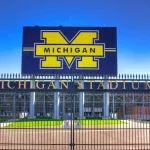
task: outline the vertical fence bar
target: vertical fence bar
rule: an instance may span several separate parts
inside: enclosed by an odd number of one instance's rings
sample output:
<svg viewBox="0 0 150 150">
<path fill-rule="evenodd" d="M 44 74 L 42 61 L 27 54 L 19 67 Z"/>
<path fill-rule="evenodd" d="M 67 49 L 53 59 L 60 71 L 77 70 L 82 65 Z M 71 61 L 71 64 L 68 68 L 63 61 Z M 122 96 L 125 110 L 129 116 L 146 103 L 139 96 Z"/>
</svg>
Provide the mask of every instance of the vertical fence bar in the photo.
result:
<svg viewBox="0 0 150 150">
<path fill-rule="evenodd" d="M 71 133 L 71 138 L 70 141 L 71 139 L 70 145 L 70 149 L 73 150 L 74 150 L 74 145 L 75 147 L 74 142 L 74 76 L 72 73 L 71 78 L 72 87 L 71 98 L 71 130 L 70 135 Z"/>
</svg>

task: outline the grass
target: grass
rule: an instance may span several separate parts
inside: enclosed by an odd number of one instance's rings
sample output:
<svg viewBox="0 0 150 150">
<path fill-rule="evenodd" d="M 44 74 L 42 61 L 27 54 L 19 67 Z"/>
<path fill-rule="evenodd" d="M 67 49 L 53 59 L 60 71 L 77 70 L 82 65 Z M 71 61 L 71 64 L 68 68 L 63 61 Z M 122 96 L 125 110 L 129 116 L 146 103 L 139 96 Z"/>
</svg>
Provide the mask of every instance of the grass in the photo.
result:
<svg viewBox="0 0 150 150">
<path fill-rule="evenodd" d="M 80 123 L 83 125 L 109 125 L 122 124 L 128 124 L 126 122 L 119 120 L 107 120 L 93 119 L 86 119 L 84 120 L 80 120 Z"/>
<path fill-rule="evenodd" d="M 63 120 L 47 119 L 23 119 L 13 122 L 6 127 L 7 128 L 19 128 L 23 127 L 21 128 L 28 127 L 43 127 L 54 126 L 58 126 L 63 124 Z M 127 124 L 126 122 L 119 120 L 109 120 L 93 119 L 82 119 L 84 120 L 80 120 L 78 121 L 82 124 L 80 125 L 107 125 L 122 124 Z M 75 122 L 77 121 L 76 119 Z"/>
<path fill-rule="evenodd" d="M 59 120 L 45 119 L 21 119 L 23 120 L 19 120 L 15 122 L 13 122 L 6 127 L 9 128 L 17 128 L 21 127 L 19 128 L 24 127 L 42 127 L 53 126 L 57 126 L 62 124 L 63 122 L 63 120 Z"/>
</svg>

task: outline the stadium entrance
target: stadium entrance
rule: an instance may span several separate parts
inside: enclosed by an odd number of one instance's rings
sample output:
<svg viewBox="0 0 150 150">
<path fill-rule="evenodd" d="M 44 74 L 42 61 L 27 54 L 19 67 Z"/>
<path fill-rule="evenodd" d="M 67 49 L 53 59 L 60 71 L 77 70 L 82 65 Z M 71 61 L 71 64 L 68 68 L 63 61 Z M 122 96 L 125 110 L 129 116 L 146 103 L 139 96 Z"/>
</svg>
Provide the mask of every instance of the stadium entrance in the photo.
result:
<svg viewBox="0 0 150 150">
<path fill-rule="evenodd" d="M 0 78 L 0 149 L 18 149 L 22 150 L 26 149 L 39 150 L 43 149 L 79 150 L 89 149 L 93 150 L 108 149 L 150 149 L 150 80 L 148 75 L 117 75 L 117 50 L 116 27 L 37 27 L 23 27 L 22 62 L 21 74 L 2 74 Z"/>
<path fill-rule="evenodd" d="M 0 126 L 1 124 L 0 133 L 0 149 L 65 149 L 92 149 L 129 149 L 149 149 L 150 147 L 149 135 L 150 127 L 150 95 L 149 86 L 150 82 L 148 76 L 137 78 L 134 86 L 129 86 L 134 79 L 132 75 L 132 78 L 119 78 L 113 79 L 113 83 L 112 88 L 104 89 L 84 89 L 76 88 L 76 82 L 80 81 L 80 77 L 76 80 L 69 80 L 70 89 L 51 89 L 49 92 L 49 89 L 29 89 L 22 84 L 20 87 L 22 89 L 17 89 L 18 82 L 23 83 L 30 83 L 29 79 L 18 78 L 12 79 L 8 78 L 2 79 L 5 84 L 17 87 L 14 89 L 1 89 L 0 94 Z M 91 79 L 95 81 L 94 83 L 107 82 L 110 86 L 112 78 L 106 79 L 104 80 L 97 76 L 97 79 L 92 78 L 84 80 L 84 85 L 86 85 L 87 81 Z M 122 89 L 121 87 L 124 81 L 126 82 L 126 89 Z M 118 88 L 116 87 L 116 83 L 118 83 Z M 49 82 L 51 77 L 46 81 Z M 32 83 L 36 83 L 37 79 Z"/>
</svg>

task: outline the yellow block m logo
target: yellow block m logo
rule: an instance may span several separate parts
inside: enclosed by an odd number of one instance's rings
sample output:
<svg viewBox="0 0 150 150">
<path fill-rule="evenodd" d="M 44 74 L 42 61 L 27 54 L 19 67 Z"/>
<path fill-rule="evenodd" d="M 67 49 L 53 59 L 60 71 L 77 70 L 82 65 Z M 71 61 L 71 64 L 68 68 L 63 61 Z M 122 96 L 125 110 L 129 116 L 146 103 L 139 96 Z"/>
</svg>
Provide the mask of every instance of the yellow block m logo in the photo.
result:
<svg viewBox="0 0 150 150">
<path fill-rule="evenodd" d="M 57 31 L 51 30 L 53 31 L 41 31 L 41 38 L 45 40 L 43 44 L 39 43 L 41 44 L 36 43 L 35 46 L 34 53 L 35 51 L 35 57 L 44 57 L 44 59 L 41 59 L 41 68 L 56 69 L 64 68 L 63 67 L 63 61 L 64 59 L 67 65 L 69 69 L 75 60 L 76 60 L 76 69 L 86 69 L 90 68 L 97 69 L 99 68 L 98 64 L 99 59 L 97 58 L 101 58 L 104 57 L 104 44 L 96 44 L 94 40 L 98 39 L 99 35 L 98 31 L 79 31 L 70 42 L 68 39 L 60 32 L 62 31 L 56 30 Z"/>
</svg>

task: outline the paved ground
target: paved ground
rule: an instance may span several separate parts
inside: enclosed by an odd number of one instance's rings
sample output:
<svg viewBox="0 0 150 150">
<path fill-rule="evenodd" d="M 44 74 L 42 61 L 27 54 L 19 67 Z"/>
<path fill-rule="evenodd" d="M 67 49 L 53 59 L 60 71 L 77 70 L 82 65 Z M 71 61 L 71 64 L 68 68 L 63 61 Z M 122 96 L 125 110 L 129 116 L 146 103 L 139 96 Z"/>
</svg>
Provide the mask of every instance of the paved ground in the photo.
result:
<svg viewBox="0 0 150 150">
<path fill-rule="evenodd" d="M 83 126 L 82 129 L 75 129 L 74 135 L 75 149 L 76 150 L 86 150 L 115 149 L 150 149 L 150 124 L 144 123 L 140 123 L 129 121 L 126 122 L 129 124 L 117 125 L 107 125 L 87 126 Z M 70 149 L 71 131 L 70 129 L 65 129 L 64 130 L 62 126 L 57 126 L 57 128 L 55 127 L 36 128 L 16 129 L 12 129 L 0 128 L 0 149 L 32 149 L 57 150 L 62 149 L 60 150 L 65 150 Z M 56 144 L 60 144 L 57 147 Z M 90 144 L 88 145 L 86 147 L 86 144 Z"/>
</svg>

